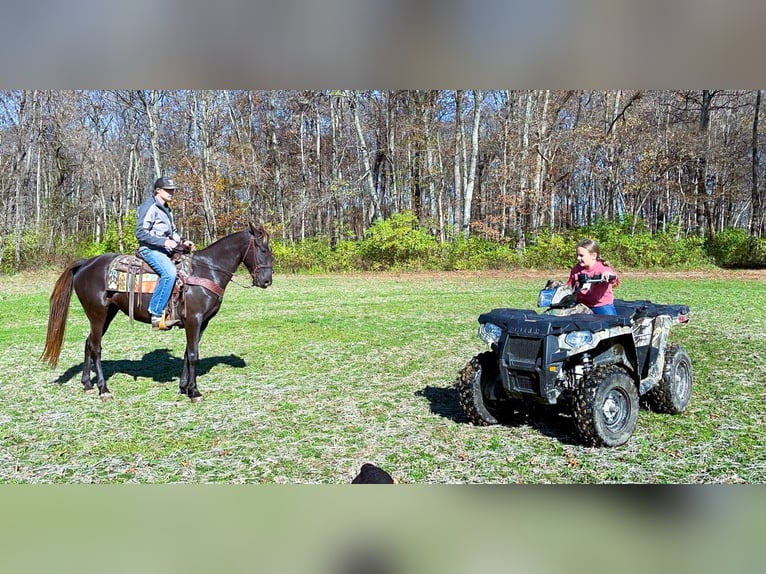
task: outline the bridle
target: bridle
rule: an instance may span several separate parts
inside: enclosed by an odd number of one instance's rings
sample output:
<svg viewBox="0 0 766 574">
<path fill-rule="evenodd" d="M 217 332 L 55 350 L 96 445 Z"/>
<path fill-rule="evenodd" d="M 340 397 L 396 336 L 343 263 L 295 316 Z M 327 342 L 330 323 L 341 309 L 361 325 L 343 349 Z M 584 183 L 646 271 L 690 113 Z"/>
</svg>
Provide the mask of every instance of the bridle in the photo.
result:
<svg viewBox="0 0 766 574">
<path fill-rule="evenodd" d="M 254 284 L 255 282 L 257 273 L 263 269 L 272 269 L 273 265 L 266 265 L 260 264 L 257 260 L 257 252 L 256 237 L 252 235 L 248 241 L 248 245 L 243 256 L 243 261 L 244 263 L 252 248 L 252 270 L 249 271 L 251 277 Z"/>
</svg>

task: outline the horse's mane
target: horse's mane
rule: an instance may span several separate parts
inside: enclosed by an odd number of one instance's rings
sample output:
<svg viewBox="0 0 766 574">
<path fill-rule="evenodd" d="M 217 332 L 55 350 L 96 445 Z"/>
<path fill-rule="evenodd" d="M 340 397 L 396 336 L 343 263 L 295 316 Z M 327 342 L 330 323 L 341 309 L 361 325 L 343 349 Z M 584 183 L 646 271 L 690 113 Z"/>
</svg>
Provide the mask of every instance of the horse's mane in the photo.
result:
<svg viewBox="0 0 766 574">
<path fill-rule="evenodd" d="M 220 243 L 237 235 L 245 234 L 251 232 L 251 228 L 247 228 L 227 235 L 218 239 L 212 243 L 196 252 L 199 253 L 212 249 Z M 269 236 L 265 229 L 262 225 L 253 225 L 252 230 L 260 231 L 263 235 L 267 242 Z"/>
<path fill-rule="evenodd" d="M 220 243 L 226 240 L 231 238 L 232 236 L 242 234 L 247 232 L 247 229 L 229 234 L 218 239 L 212 243 L 201 249 L 197 252 L 205 251 L 209 249 L 213 248 Z"/>
</svg>

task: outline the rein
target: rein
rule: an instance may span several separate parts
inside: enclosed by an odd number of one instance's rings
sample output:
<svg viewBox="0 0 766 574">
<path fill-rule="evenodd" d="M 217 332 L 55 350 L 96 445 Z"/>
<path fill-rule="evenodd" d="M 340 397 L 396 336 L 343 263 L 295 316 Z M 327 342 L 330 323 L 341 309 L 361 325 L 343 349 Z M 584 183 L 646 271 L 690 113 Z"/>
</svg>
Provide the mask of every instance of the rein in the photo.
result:
<svg viewBox="0 0 766 574">
<path fill-rule="evenodd" d="M 255 243 L 255 238 L 251 237 L 248 242 L 248 245 L 242 258 L 244 263 L 252 248 L 252 266 L 253 270 L 249 272 L 254 284 L 256 273 L 262 269 L 272 269 L 273 265 L 262 265 L 257 262 Z M 222 298 L 224 290 L 219 286 L 210 280 L 193 276 L 190 276 L 185 279 L 186 283 L 194 285 L 200 285 L 210 290 Z M 245 285 L 235 280 L 235 272 L 231 272 L 215 265 L 197 260 L 196 263 L 206 267 L 206 268 L 228 274 L 231 282 L 243 288 L 253 288 L 253 284 Z"/>
</svg>

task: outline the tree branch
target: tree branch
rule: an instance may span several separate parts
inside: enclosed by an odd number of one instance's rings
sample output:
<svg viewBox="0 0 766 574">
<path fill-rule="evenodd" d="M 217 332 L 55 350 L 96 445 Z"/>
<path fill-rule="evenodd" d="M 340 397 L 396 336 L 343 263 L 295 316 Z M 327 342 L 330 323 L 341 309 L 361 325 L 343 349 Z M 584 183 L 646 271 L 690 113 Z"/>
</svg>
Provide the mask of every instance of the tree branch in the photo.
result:
<svg viewBox="0 0 766 574">
<path fill-rule="evenodd" d="M 633 95 L 620 112 L 612 121 L 606 133 L 608 135 L 610 134 L 613 128 L 616 123 L 620 118 L 624 118 L 626 112 L 636 101 L 640 100 L 643 96 L 643 91 L 638 91 Z"/>
</svg>

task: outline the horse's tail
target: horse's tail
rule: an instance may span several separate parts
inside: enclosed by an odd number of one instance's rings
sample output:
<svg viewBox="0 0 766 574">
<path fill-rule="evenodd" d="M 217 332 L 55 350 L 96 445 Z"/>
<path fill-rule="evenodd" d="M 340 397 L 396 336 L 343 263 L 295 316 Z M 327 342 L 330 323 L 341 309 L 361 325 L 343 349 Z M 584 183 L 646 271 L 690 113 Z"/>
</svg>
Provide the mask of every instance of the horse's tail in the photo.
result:
<svg viewBox="0 0 766 574">
<path fill-rule="evenodd" d="M 73 287 L 74 275 L 86 260 L 82 259 L 69 265 L 57 280 L 50 298 L 50 306 L 45 347 L 40 359 L 47 362 L 53 367 L 57 366 L 64 336 Z"/>
</svg>

